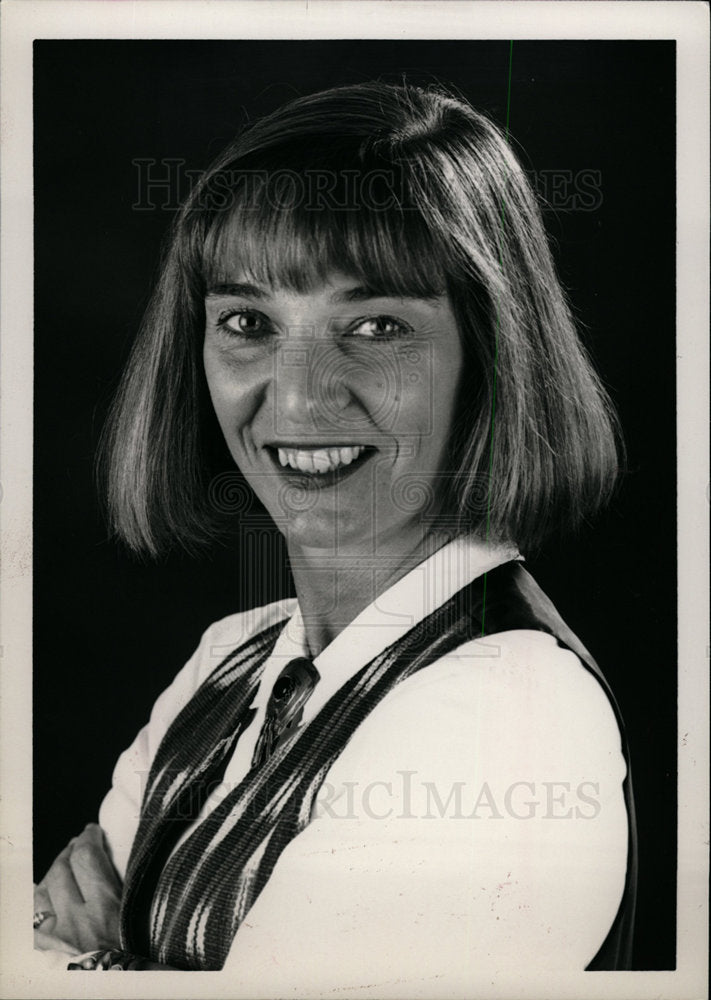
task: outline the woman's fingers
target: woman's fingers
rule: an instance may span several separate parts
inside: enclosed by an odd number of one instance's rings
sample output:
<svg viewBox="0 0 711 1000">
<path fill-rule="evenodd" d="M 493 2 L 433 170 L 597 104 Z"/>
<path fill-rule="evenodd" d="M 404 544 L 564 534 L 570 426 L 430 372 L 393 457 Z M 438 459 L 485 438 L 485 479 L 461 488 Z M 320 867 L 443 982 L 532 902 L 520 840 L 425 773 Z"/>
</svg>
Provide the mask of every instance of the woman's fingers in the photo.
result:
<svg viewBox="0 0 711 1000">
<path fill-rule="evenodd" d="M 39 885 L 34 887 L 34 923 L 36 947 L 45 948 L 49 946 L 37 943 L 37 935 L 40 929 L 44 935 L 51 935 L 56 925 L 57 919 L 50 895 L 44 884 Z"/>
<path fill-rule="evenodd" d="M 93 823 L 70 842 L 53 863 L 42 882 L 35 888 L 35 912 L 38 923 L 36 930 L 35 943 L 37 948 L 61 950 L 74 954 L 98 947 L 115 947 L 118 942 L 118 921 L 120 909 L 121 883 L 105 848 L 103 832 Z"/>
<path fill-rule="evenodd" d="M 121 893 L 121 884 L 105 849 L 103 833 L 98 825 L 92 824 L 76 839 L 69 860 L 69 864 L 77 886 L 87 904 L 103 903 L 107 900 L 119 901 Z"/>
<path fill-rule="evenodd" d="M 34 940 L 34 947 L 39 950 L 50 950 L 63 952 L 70 956 L 76 955 L 80 953 L 79 949 L 61 938 L 40 928 L 35 931 Z"/>
<path fill-rule="evenodd" d="M 42 884 L 48 893 L 53 904 L 51 908 L 55 913 L 60 913 L 65 906 L 79 906 L 84 904 L 84 897 L 79 887 L 70 863 L 70 852 L 73 848 L 69 846 L 57 858 L 48 871 Z"/>
<path fill-rule="evenodd" d="M 34 886 L 34 910 L 35 914 L 48 912 L 53 914 L 54 912 L 51 902 L 51 897 L 44 883 Z"/>
<path fill-rule="evenodd" d="M 59 854 L 37 889 L 41 894 L 35 901 L 35 911 L 47 910 L 59 914 L 86 904 L 98 906 L 102 911 L 108 902 L 117 903 L 121 895 L 121 886 L 110 860 L 104 848 L 103 834 L 99 826 L 91 824 L 78 837 L 74 837 Z M 52 928 L 47 926 L 46 930 L 51 932 Z"/>
</svg>

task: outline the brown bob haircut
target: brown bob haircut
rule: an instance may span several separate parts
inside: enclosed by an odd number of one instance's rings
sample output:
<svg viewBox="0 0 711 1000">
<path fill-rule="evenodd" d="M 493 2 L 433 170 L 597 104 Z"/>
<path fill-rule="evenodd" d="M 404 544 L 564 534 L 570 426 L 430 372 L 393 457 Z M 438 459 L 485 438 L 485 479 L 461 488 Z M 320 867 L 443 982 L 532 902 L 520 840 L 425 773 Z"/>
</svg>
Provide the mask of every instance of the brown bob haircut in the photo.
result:
<svg viewBox="0 0 711 1000">
<path fill-rule="evenodd" d="M 571 528 L 594 512 L 612 493 L 618 469 L 617 428 L 612 406 L 580 342 L 556 274 L 536 199 L 509 143 L 493 123 L 462 100 L 442 90 L 374 83 L 332 89 L 296 99 L 245 128 L 204 174 L 176 218 L 167 244 L 160 277 L 107 423 L 103 451 L 112 526 L 132 549 L 158 555 L 176 541 L 189 548 L 215 535 L 215 511 L 209 500 L 211 436 L 219 433 L 207 391 L 202 362 L 205 290 L 228 269 L 239 269 L 259 283 L 302 291 L 318 286 L 333 271 L 345 272 L 380 294 L 421 297 L 449 293 L 460 327 L 466 364 L 438 510 L 443 523 L 487 537 L 511 540 L 528 551 L 553 529 Z"/>
</svg>

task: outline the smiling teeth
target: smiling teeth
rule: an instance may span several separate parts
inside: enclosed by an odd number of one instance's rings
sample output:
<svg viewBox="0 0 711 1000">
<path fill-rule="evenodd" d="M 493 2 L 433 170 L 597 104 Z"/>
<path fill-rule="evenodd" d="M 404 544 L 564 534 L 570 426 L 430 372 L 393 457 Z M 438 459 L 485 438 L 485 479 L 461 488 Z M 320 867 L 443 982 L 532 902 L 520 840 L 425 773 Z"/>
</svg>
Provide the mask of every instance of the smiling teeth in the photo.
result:
<svg viewBox="0 0 711 1000">
<path fill-rule="evenodd" d="M 332 471 L 341 466 L 346 466 L 356 459 L 365 450 L 365 446 L 320 448 L 313 450 L 307 450 L 287 448 L 278 448 L 278 454 L 280 463 L 283 467 L 288 466 L 298 471 L 323 474 Z"/>
</svg>

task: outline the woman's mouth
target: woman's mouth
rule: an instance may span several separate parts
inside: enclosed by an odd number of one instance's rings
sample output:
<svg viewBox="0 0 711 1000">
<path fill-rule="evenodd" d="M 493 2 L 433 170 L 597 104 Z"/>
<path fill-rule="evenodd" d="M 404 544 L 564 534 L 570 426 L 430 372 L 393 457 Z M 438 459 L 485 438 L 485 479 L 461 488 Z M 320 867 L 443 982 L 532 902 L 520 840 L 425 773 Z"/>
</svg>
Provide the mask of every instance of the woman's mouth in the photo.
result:
<svg viewBox="0 0 711 1000">
<path fill-rule="evenodd" d="M 319 486 L 327 486 L 339 481 L 359 467 L 375 452 L 374 448 L 364 445 L 357 445 L 304 447 L 300 446 L 270 446 L 268 450 L 274 462 L 283 474 L 300 476 L 302 482 L 307 481 Z"/>
<path fill-rule="evenodd" d="M 278 448 L 278 458 L 282 467 L 288 467 L 305 473 L 325 474 L 344 466 L 348 466 L 360 456 L 365 450 L 365 446 L 361 445 L 310 449 L 284 448 Z"/>
</svg>

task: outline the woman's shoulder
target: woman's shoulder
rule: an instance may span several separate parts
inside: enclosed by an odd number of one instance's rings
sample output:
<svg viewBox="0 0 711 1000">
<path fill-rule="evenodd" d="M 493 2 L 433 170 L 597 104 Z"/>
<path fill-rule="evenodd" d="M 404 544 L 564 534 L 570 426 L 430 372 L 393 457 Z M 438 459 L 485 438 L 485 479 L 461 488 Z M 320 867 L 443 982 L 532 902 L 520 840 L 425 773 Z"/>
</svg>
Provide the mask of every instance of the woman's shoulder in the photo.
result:
<svg viewBox="0 0 711 1000">
<path fill-rule="evenodd" d="M 590 691 L 599 689 L 606 702 L 607 695 L 597 676 L 579 656 L 549 633 L 536 629 L 513 629 L 469 640 L 401 682 L 394 690 L 402 700 L 434 696 L 444 698 L 463 709 L 484 695 L 488 698 L 500 696 L 532 708 L 545 697 L 545 704 L 549 704 L 551 693 L 558 692 L 557 700 L 583 695 L 587 698 Z"/>
<path fill-rule="evenodd" d="M 175 674 L 173 679 L 157 698 L 152 707 L 148 723 L 141 731 L 128 752 L 148 760 L 152 759 L 169 726 L 214 669 L 231 653 L 261 631 L 292 614 L 296 605 L 295 599 L 285 599 L 260 607 L 239 612 L 217 620 L 206 628 L 196 648 L 185 664 Z"/>
<path fill-rule="evenodd" d="M 570 650 L 560 645 L 552 635 L 535 630 L 517 630 L 489 635 L 466 643 L 398 684 L 360 726 L 348 751 L 360 757 L 363 751 L 369 759 L 401 761 L 405 746 L 409 761 L 425 764 L 437 758 L 445 767 L 457 761 L 494 760 L 514 778 L 524 765 L 535 766 L 544 772 L 556 769 L 563 758 L 585 769 L 601 763 L 623 773 L 620 732 L 610 698 L 596 675 Z"/>
</svg>

